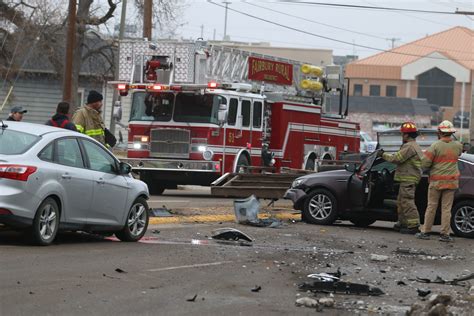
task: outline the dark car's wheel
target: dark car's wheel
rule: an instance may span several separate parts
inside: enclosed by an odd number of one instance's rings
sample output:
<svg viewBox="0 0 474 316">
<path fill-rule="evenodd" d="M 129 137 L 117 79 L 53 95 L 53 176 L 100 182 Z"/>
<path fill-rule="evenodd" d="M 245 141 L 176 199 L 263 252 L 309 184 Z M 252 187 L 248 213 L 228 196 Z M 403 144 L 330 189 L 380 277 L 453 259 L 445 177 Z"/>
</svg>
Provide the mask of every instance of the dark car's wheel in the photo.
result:
<svg viewBox="0 0 474 316">
<path fill-rule="evenodd" d="M 139 241 L 145 234 L 148 226 L 149 220 L 149 212 L 148 205 L 145 199 L 140 197 L 135 200 L 127 214 L 126 222 L 124 227 L 121 231 L 114 233 L 121 241 L 134 242 Z"/>
<path fill-rule="evenodd" d="M 332 194 L 328 191 L 324 189 L 316 189 L 309 194 L 304 204 L 302 215 L 302 219 L 307 222 L 314 224 L 328 225 L 333 223 L 337 218 L 337 205 L 336 200 Z"/>
<path fill-rule="evenodd" d="M 45 246 L 50 245 L 54 240 L 57 234 L 59 227 L 60 216 L 58 204 L 54 199 L 49 197 L 44 200 L 41 204 L 36 212 L 31 231 L 32 242 L 38 245 Z"/>
<path fill-rule="evenodd" d="M 374 223 L 377 220 L 372 219 L 360 218 L 356 219 L 350 219 L 350 222 L 354 224 L 355 226 L 360 227 L 367 227 Z"/>
<path fill-rule="evenodd" d="M 474 238 L 474 201 L 464 201 L 458 203 L 454 206 L 452 210 L 451 223 L 451 227 L 455 235 L 462 237 L 467 237 Z"/>
</svg>

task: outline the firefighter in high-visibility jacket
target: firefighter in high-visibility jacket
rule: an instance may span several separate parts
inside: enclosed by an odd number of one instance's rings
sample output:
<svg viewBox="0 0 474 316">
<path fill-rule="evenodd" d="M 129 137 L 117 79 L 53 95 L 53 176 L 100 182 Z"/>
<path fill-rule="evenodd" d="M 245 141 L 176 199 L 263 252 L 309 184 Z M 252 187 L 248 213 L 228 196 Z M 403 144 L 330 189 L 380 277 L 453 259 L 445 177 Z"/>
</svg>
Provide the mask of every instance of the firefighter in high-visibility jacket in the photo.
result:
<svg viewBox="0 0 474 316">
<path fill-rule="evenodd" d="M 103 96 L 98 91 L 91 90 L 88 95 L 87 100 L 87 104 L 75 112 L 72 119 L 76 127 L 77 131 L 87 135 L 95 139 L 104 145 L 106 145 L 105 138 L 105 125 L 102 118 L 101 113 L 102 104 Z"/>
<path fill-rule="evenodd" d="M 419 214 L 415 202 L 415 193 L 417 185 L 420 181 L 422 172 L 421 163 L 423 157 L 423 153 L 416 141 L 418 135 L 418 131 L 416 125 L 410 122 L 402 123 L 401 130 L 403 143 L 398 152 L 392 155 L 385 153 L 381 154 L 382 158 L 387 161 L 397 165 L 394 178 L 400 184 L 397 202 L 398 221 L 393 228 L 405 234 L 413 234 L 418 232 L 418 228 L 420 224 Z"/>
<path fill-rule="evenodd" d="M 458 167 L 458 158 L 462 153 L 463 147 L 461 143 L 452 139 L 452 136 L 456 131 L 453 125 L 450 121 L 443 121 L 438 127 L 438 134 L 439 140 L 432 144 L 425 152 L 422 164 L 423 168 L 429 169 L 430 174 L 429 179 L 428 198 L 428 202 L 425 214 L 424 224 L 420 232 L 415 237 L 422 239 L 428 239 L 433 225 L 440 198 L 441 198 L 441 230 L 440 241 L 444 241 L 449 242 L 454 240 L 449 236 L 450 231 L 451 211 L 455 192 L 459 185 L 459 181 L 460 173 Z"/>
</svg>

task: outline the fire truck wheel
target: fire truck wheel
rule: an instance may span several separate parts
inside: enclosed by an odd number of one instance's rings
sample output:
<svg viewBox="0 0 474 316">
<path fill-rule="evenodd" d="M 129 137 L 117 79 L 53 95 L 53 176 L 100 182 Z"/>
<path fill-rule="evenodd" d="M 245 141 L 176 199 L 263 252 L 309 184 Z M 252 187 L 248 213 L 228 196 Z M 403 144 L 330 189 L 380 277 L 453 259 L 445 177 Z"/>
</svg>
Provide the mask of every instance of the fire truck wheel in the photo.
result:
<svg viewBox="0 0 474 316">
<path fill-rule="evenodd" d="M 314 189 L 308 196 L 305 202 L 302 214 L 302 218 L 307 222 L 312 224 L 329 225 L 333 223 L 337 219 L 338 215 L 337 210 L 337 203 L 332 193 L 327 190 L 323 189 Z"/>
<path fill-rule="evenodd" d="M 248 158 L 244 155 L 240 155 L 240 156 L 237 163 L 235 172 L 237 173 L 246 172 L 246 171 L 244 168 L 242 172 L 241 169 L 240 171 L 241 167 L 245 166 L 246 167 L 250 165 Z"/>
</svg>

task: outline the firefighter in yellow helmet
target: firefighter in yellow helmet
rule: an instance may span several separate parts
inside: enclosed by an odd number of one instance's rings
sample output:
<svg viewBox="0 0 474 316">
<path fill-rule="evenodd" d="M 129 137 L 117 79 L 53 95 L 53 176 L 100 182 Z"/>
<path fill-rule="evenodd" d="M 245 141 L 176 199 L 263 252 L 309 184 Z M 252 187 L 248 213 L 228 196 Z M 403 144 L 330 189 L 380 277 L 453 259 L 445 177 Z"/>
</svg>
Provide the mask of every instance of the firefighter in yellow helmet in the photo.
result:
<svg viewBox="0 0 474 316">
<path fill-rule="evenodd" d="M 415 236 L 421 239 L 428 239 L 433 225 L 440 198 L 441 198 L 441 230 L 440 241 L 450 242 L 454 240 L 449 235 L 450 231 L 451 211 L 455 192 L 459 185 L 459 181 L 460 173 L 458 167 L 458 157 L 461 155 L 463 147 L 461 143 L 452 139 L 452 136 L 456 131 L 453 125 L 450 121 L 443 121 L 438 127 L 438 134 L 439 140 L 434 143 L 425 151 L 422 166 L 430 170 L 428 194 L 428 202 L 423 226 L 420 233 Z"/>
<path fill-rule="evenodd" d="M 421 163 L 423 157 L 423 153 L 419 145 L 417 144 L 416 139 L 419 134 L 416 125 L 411 122 L 402 123 L 401 130 L 403 143 L 398 152 L 392 155 L 385 153 L 380 154 L 384 160 L 393 163 L 397 165 L 394 178 L 400 184 L 397 202 L 398 221 L 393 228 L 405 234 L 413 234 L 417 233 L 420 222 L 419 215 L 415 202 L 415 193 L 417 185 L 420 181 L 422 172 Z"/>
</svg>

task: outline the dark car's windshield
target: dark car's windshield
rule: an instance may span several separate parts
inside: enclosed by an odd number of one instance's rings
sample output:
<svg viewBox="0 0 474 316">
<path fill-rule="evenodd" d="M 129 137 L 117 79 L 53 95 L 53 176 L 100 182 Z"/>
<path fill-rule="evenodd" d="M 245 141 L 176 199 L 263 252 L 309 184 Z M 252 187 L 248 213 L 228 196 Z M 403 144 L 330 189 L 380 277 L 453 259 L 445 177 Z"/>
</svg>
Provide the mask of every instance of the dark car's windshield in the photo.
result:
<svg viewBox="0 0 474 316">
<path fill-rule="evenodd" d="M 34 135 L 10 129 L 6 129 L 0 129 L 0 154 L 7 155 L 16 155 L 21 154 L 25 152 L 35 144 L 41 137 Z"/>
</svg>

